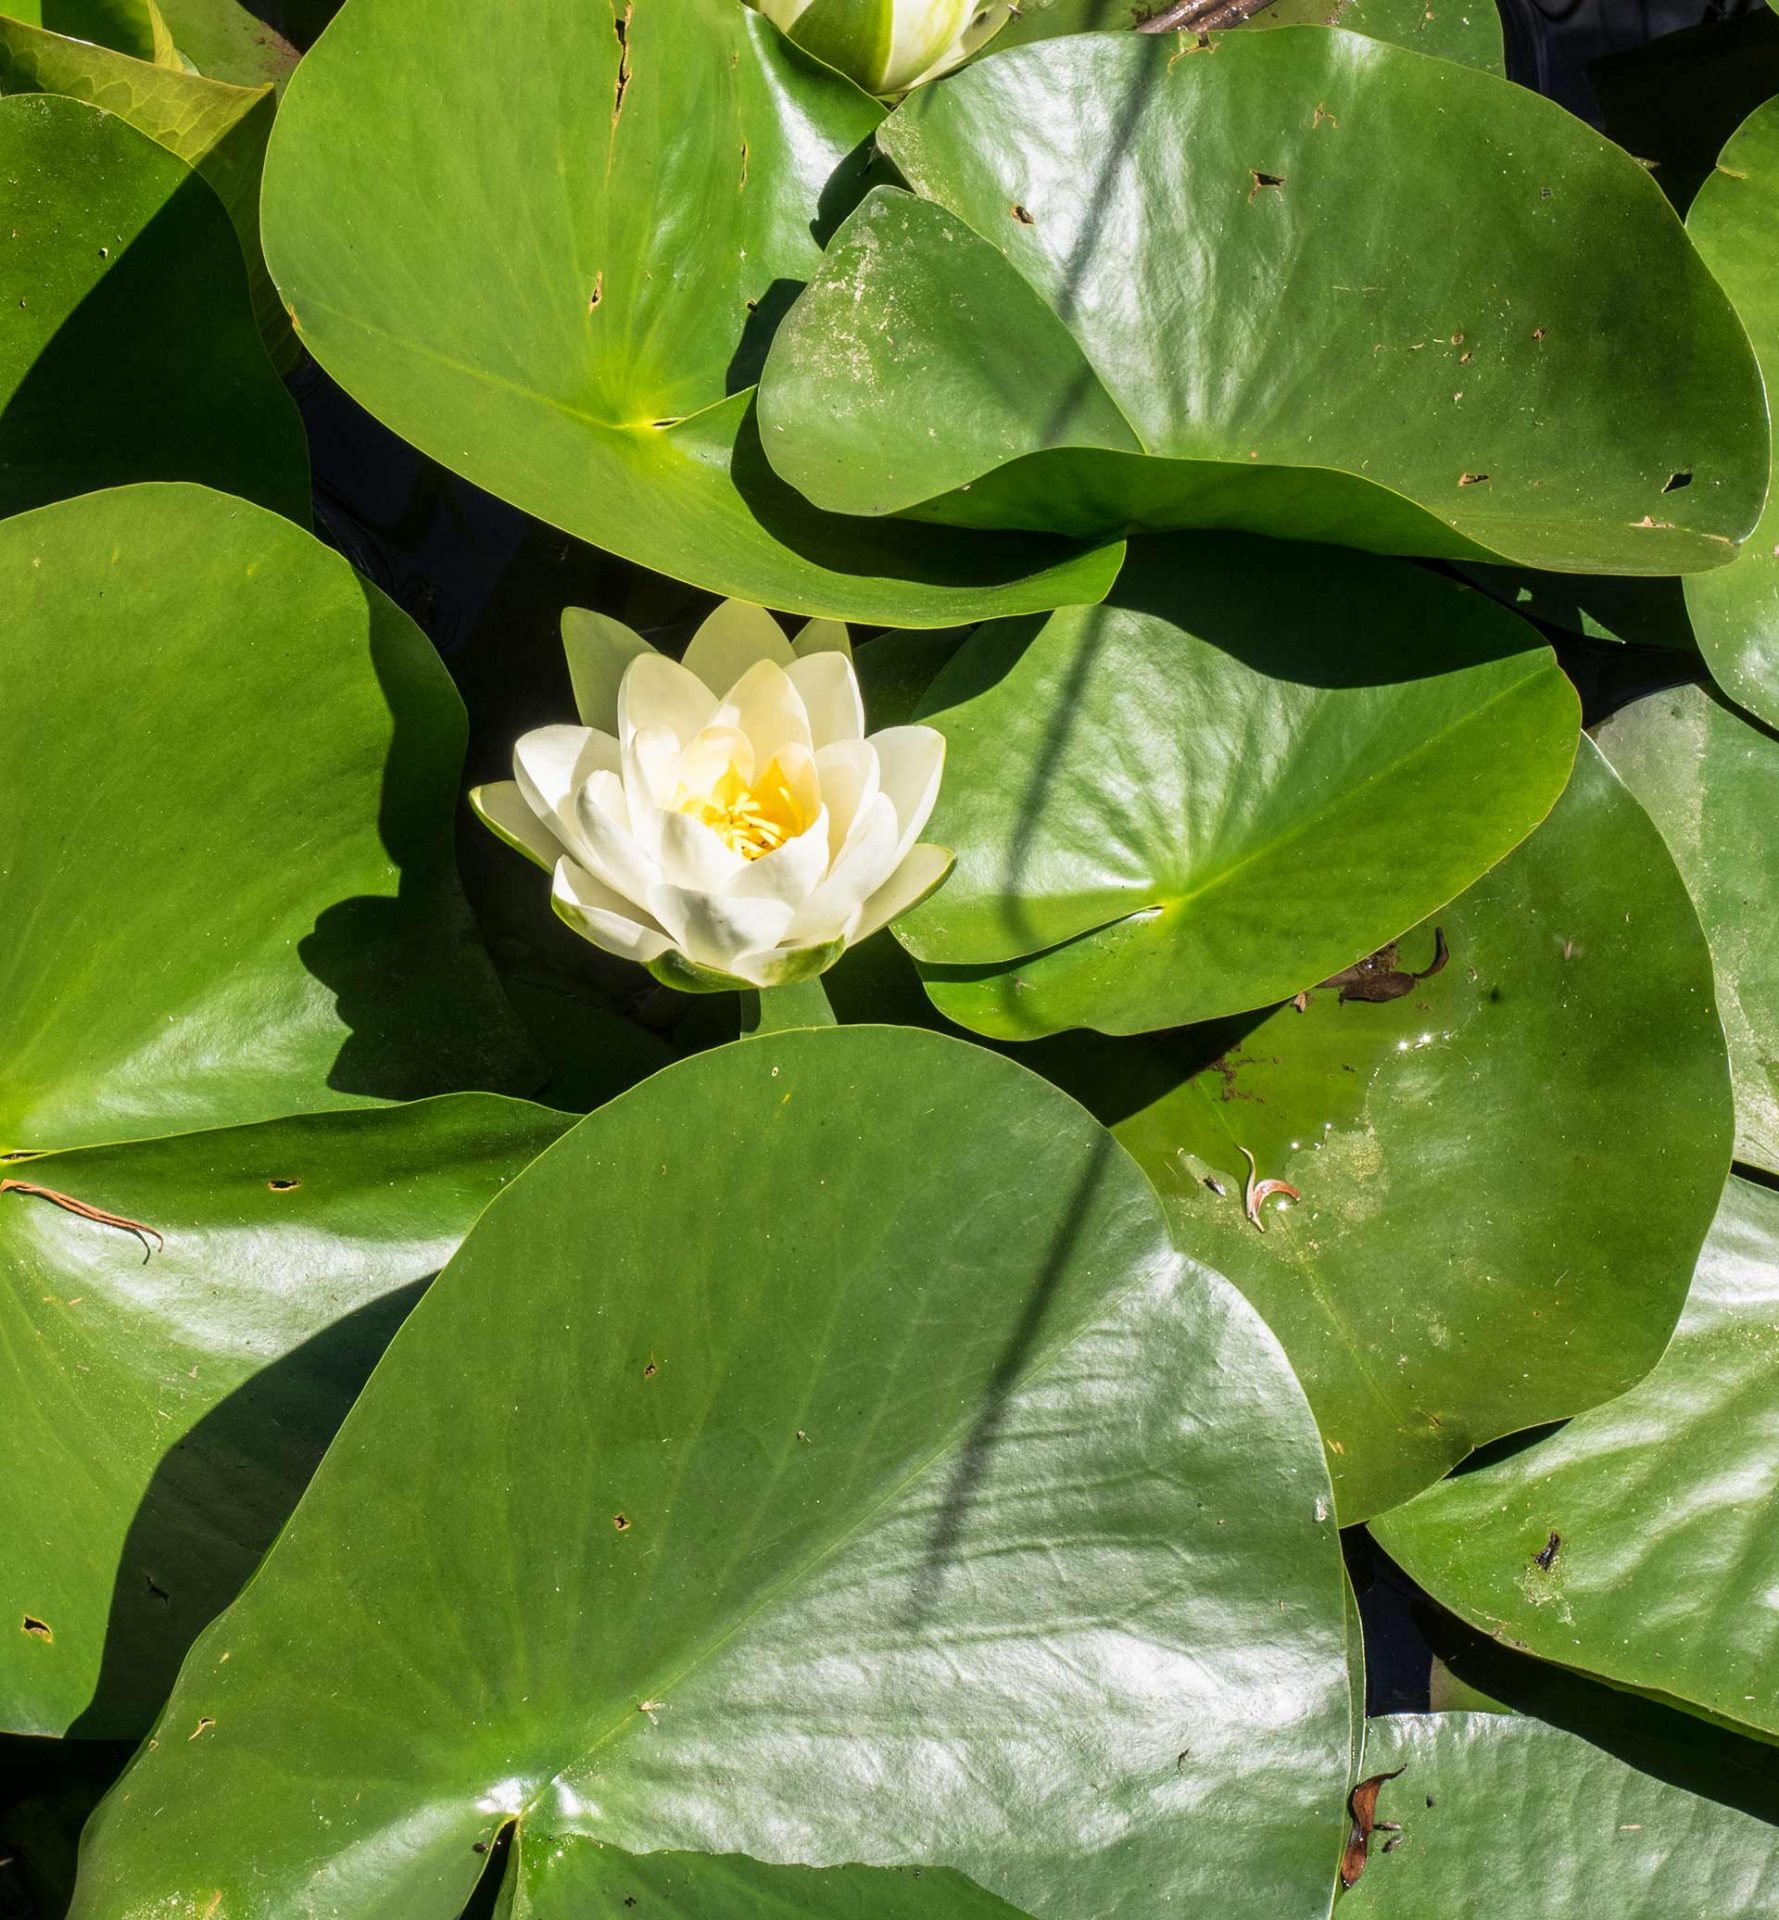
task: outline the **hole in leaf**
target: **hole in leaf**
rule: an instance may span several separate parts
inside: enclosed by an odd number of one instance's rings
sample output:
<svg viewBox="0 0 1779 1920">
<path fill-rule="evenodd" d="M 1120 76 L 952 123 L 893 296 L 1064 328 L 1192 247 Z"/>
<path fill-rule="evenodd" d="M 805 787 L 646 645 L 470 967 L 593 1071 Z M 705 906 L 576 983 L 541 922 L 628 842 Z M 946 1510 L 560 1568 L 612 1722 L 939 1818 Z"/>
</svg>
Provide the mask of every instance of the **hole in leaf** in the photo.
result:
<svg viewBox="0 0 1779 1920">
<path fill-rule="evenodd" d="M 298 1178 L 275 1178 L 267 1181 L 267 1186 L 270 1191 L 281 1193 L 299 1189 L 302 1183 Z"/>
<path fill-rule="evenodd" d="M 1670 474 L 1663 488 L 1664 493 L 1675 492 L 1691 485 L 1693 476 L 1689 470 L 1678 470 Z"/>
<path fill-rule="evenodd" d="M 39 1618 L 27 1614 L 23 1616 L 21 1630 L 28 1635 L 48 1643 L 53 1642 L 53 1631 L 46 1622 Z"/>
<path fill-rule="evenodd" d="M 1488 482 L 1491 477 L 1486 473 L 1462 473 L 1457 484 L 1461 487 L 1468 487 Z"/>
<path fill-rule="evenodd" d="M 1014 203 L 1010 210 L 1013 218 L 1021 224 L 1028 226 L 1035 225 L 1034 217 L 1022 203 Z"/>
<path fill-rule="evenodd" d="M 613 1516 L 613 1525 L 615 1530 L 620 1533 L 627 1532 L 633 1523 L 625 1513 L 619 1513 Z"/>
</svg>

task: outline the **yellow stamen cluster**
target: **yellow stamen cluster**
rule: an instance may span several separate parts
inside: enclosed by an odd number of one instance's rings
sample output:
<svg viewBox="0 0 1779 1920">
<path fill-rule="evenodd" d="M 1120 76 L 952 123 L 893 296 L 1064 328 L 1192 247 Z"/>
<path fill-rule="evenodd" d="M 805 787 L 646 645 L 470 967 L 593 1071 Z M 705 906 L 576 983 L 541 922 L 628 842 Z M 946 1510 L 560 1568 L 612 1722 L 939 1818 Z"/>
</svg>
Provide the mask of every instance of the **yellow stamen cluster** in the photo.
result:
<svg viewBox="0 0 1779 1920">
<path fill-rule="evenodd" d="M 774 851 L 808 826 L 788 779 L 775 758 L 758 784 L 751 786 L 732 763 L 704 794 L 682 794 L 677 807 L 713 830 L 730 848 L 752 862 Z"/>
</svg>

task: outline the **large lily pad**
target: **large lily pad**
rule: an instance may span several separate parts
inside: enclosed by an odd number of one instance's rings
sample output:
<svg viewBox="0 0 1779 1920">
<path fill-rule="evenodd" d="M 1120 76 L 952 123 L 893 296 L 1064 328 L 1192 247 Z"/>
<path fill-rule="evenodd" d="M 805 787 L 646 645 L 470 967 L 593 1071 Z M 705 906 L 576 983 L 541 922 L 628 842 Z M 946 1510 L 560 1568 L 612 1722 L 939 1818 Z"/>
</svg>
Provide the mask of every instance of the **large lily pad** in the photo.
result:
<svg viewBox="0 0 1779 1920">
<path fill-rule="evenodd" d="M 773 344 L 760 395 L 767 455 L 792 486 L 828 509 L 1096 535 L 1135 527 L 1222 526 L 1384 550 L 1580 571 L 1669 575 L 1727 563 L 1760 514 L 1769 455 L 1760 373 L 1735 314 L 1643 169 L 1557 106 L 1494 77 L 1348 33 L 1303 28 L 1229 34 L 1203 50 L 1137 34 L 1091 34 L 995 53 L 898 108 L 879 140 L 916 194 L 880 187 L 849 217 Z"/>
<path fill-rule="evenodd" d="M 1716 1920 L 1765 1920 L 1779 1901 L 1779 1831 L 1762 1819 L 1632 1767 L 1574 1734 L 1522 1718 L 1486 1713 L 1389 1716 L 1368 1722 L 1365 1765 L 1367 1774 L 1404 1770 L 1382 1789 L 1378 1813 L 1403 1828 L 1389 1852 L 1376 1840 L 1362 1879 L 1340 1905 L 1350 1920 L 1648 1920 L 1694 1913 Z"/>
<path fill-rule="evenodd" d="M 37 92 L 67 95 L 114 113 L 186 162 L 207 181 L 227 210 L 241 247 L 263 340 L 281 366 L 295 362 L 296 343 L 262 260 L 258 234 L 258 198 L 265 147 L 276 111 L 271 86 L 236 86 L 175 65 L 158 64 L 0 15 L 0 93 Z"/>
<path fill-rule="evenodd" d="M 0 1150 L 43 1150 L 141 1138 L 467 1087 L 525 1088 L 533 1064 L 469 921 L 450 849 L 465 717 L 442 665 L 411 621 L 308 534 L 263 509 L 191 486 L 143 486 L 63 502 L 0 524 L 0 596 L 7 608 L 0 755 L 9 782 L 0 843 Z M 66 105 L 48 99 L 0 103 L 5 113 Z"/>
<path fill-rule="evenodd" d="M 431 456 L 535 515 L 655 569 L 762 604 L 916 626 L 1095 600 L 1112 579 L 1115 550 L 1076 559 L 1059 543 L 850 522 L 816 512 L 774 476 L 760 449 L 751 390 L 771 329 L 820 256 L 816 238 L 850 202 L 882 109 L 735 0 L 635 0 L 621 10 L 574 0 L 530 0 L 492 27 L 483 0 L 352 0 L 290 83 L 268 158 L 263 206 L 267 257 L 309 350 L 363 405 Z"/>
<path fill-rule="evenodd" d="M 1178 1083 L 1156 1094 L 1133 1072 L 1118 1133 L 1158 1186 L 1180 1238 L 1240 1284 L 1281 1338 L 1308 1393 L 1327 1445 L 1343 1525 L 1401 1503 L 1492 1437 L 1590 1407 L 1627 1389 L 1656 1362 L 1676 1321 L 1719 1194 L 1732 1138 L 1728 1075 L 1712 994 L 1709 956 L 1683 885 L 1654 826 L 1587 745 L 1561 802 L 1528 843 L 1402 943 L 1398 971 L 1427 968 L 1443 933 L 1450 963 L 1401 997 L 1378 1003 L 1321 991 L 1264 1019 L 1184 1035 L 1175 1043 Z M 1261 1208 L 1262 1232 L 1244 1216 L 1249 1152 L 1261 1178 L 1291 1181 L 1302 1200 Z"/>
<path fill-rule="evenodd" d="M 1377 949 L 1476 881 L 1542 820 L 1563 790 L 1575 753 L 1580 711 L 1573 689 L 1533 630 L 1484 597 L 1424 571 L 1368 557 L 1222 535 L 1144 544 L 1104 607 L 982 627 L 927 691 L 925 717 L 947 737 L 947 772 L 933 831 L 959 858 L 943 889 L 896 925 L 948 1017 L 1000 1038 L 1033 1037 L 1075 1025 L 1128 1034 L 1241 1012 L 1294 994 Z"/>
<path fill-rule="evenodd" d="M 47 92 L 0 99 L 0 219 L 10 237 L 0 258 L 0 305 L 8 319 L 0 344 L 0 515 L 136 480 L 192 480 L 249 497 L 307 523 L 310 478 L 302 424 L 257 338 L 243 258 L 225 210 L 209 186 L 179 159 L 116 115 Z"/>
<path fill-rule="evenodd" d="M 1759 107 L 1725 147 L 1717 170 L 1704 182 L 1688 214 L 1688 234 L 1735 303 L 1760 358 L 1770 392 L 1779 389 L 1779 98 Z M 1695 633 L 1716 681 L 1730 697 L 1769 723 L 1779 726 L 1779 464 L 1763 517 L 1733 565 L 1686 583 L 1686 602 Z"/>
<path fill-rule="evenodd" d="M 1281 1352 L 1233 1288 L 1172 1250 L 1155 1195 L 1107 1134 L 1059 1090 L 986 1051 L 909 1030 L 836 1027 L 762 1036 L 676 1065 L 589 1117 L 498 1198 L 396 1338 L 258 1576 L 193 1648 L 157 1734 L 89 1827 L 75 1915 L 88 1920 L 215 1898 L 268 1920 L 332 1908 L 371 1920 L 453 1914 L 499 1826 L 634 1852 L 743 1853 L 775 1866 L 928 1865 L 960 1873 L 1039 1920 L 1128 1919 L 1212 1903 L 1233 1920 L 1326 1915 L 1341 1832 L 1349 1733 L 1342 1570 L 1314 1428 Z"/>
<path fill-rule="evenodd" d="M 0 1398 L 9 1410 L 0 1442 L 0 1725 L 13 1732 L 114 1737 L 143 1733 L 164 1701 L 189 1641 L 235 1595 L 282 1523 L 395 1326 L 489 1199 L 567 1126 L 567 1118 L 525 1104 L 471 1094 L 370 1113 L 323 1115 L 44 1157 L 9 1172 L 152 1227 L 165 1245 L 145 1262 L 145 1242 L 18 1191 L 0 1196 L 0 1254 L 10 1283 L 0 1301 Z"/>
<path fill-rule="evenodd" d="M 1779 1196 L 1743 1180 L 1731 1180 L 1672 1342 L 1652 1374 L 1621 1398 L 1577 1417 L 1553 1435 L 1453 1478 L 1374 1524 L 1382 1543 L 1436 1598 L 1504 1643 L 1779 1737 L 1779 1544 L 1769 1519 L 1779 1476 Z"/>
<path fill-rule="evenodd" d="M 1378 0 L 1273 0 L 1241 25 L 1251 29 L 1308 24 L 1343 29 L 1500 74 L 1505 70 L 1501 21 L 1493 0 Z M 1141 16 L 1155 17 L 1163 10 L 1164 0 L 1022 0 L 1019 15 L 992 44 L 999 48 L 1070 33 L 1098 30 L 1129 30 Z"/>
<path fill-rule="evenodd" d="M 1710 945 L 1735 1084 L 1738 1159 L 1779 1173 L 1779 889 L 1779 736 L 1745 719 L 1700 687 L 1682 687 L 1644 699 L 1612 716 L 1597 732 L 1600 747 L 1658 825 L 1695 901 Z"/>
</svg>

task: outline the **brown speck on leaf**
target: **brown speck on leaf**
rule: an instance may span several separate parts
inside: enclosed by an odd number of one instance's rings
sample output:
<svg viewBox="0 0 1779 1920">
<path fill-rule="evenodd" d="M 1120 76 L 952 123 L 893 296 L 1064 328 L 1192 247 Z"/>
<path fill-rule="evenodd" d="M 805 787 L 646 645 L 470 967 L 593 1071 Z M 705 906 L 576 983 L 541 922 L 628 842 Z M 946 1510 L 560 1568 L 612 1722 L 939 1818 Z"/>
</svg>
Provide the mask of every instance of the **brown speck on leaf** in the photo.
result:
<svg viewBox="0 0 1779 1920">
<path fill-rule="evenodd" d="M 1464 472 L 1459 475 L 1458 484 L 1461 488 L 1465 488 L 1485 483 L 1490 480 L 1490 475 L 1485 472 Z"/>
<path fill-rule="evenodd" d="M 1012 217 L 1019 223 L 1026 226 L 1031 226 L 1035 224 L 1035 218 L 1022 203 L 1014 202 L 1010 209 Z"/>
<path fill-rule="evenodd" d="M 1539 326 L 1532 331 L 1531 338 L 1535 341 L 1542 341 L 1546 336 L 1547 331 L 1545 327 Z"/>
<path fill-rule="evenodd" d="M 1562 1539 L 1559 1532 L 1552 1530 L 1544 1547 L 1533 1556 L 1535 1564 L 1543 1571 L 1550 1572 L 1562 1548 Z"/>
<path fill-rule="evenodd" d="M 1207 1189 L 1219 1198 L 1226 1197 L 1227 1190 L 1221 1181 L 1214 1176 L 1206 1176 L 1203 1183 Z"/>
<path fill-rule="evenodd" d="M 651 1357 L 644 1367 L 642 1376 L 646 1381 L 655 1377 L 659 1370 L 657 1361 Z"/>
<path fill-rule="evenodd" d="M 1301 1014 L 1307 1012 L 1309 1004 L 1309 990 L 1300 990 L 1300 991 L 1292 997 L 1290 1004 Z"/>
<path fill-rule="evenodd" d="M 1379 1822 L 1376 1818 L 1376 1806 L 1382 1786 L 1406 1770 L 1399 1768 L 1390 1772 L 1372 1776 L 1355 1787 L 1349 1797 L 1349 1810 L 1353 1822 L 1341 1868 L 1342 1887 L 1349 1891 L 1358 1881 L 1364 1871 L 1368 1855 L 1369 1840 L 1373 1831 L 1400 1832 L 1395 1823 Z"/>
</svg>

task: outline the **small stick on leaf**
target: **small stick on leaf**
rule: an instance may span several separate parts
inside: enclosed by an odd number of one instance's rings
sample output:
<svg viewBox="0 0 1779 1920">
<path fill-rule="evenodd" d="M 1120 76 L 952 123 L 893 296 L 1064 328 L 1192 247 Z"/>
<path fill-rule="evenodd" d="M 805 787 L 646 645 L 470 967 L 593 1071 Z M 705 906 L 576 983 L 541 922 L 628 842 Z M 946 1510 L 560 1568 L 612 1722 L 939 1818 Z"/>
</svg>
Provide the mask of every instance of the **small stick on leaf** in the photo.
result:
<svg viewBox="0 0 1779 1920">
<path fill-rule="evenodd" d="M 128 1217 L 101 1209 L 46 1186 L 10 1178 L 0 1179 L 0 1194 L 15 1192 L 45 1199 L 63 1210 L 97 1224 L 133 1234 L 141 1240 L 145 1249 L 145 1261 L 157 1250 L 164 1250 L 164 1238 L 157 1229 Z"/>
<path fill-rule="evenodd" d="M 1294 1201 L 1300 1201 L 1302 1196 L 1296 1188 L 1287 1182 L 1277 1179 L 1259 1180 L 1255 1156 L 1245 1147 L 1238 1147 L 1248 1164 L 1249 1170 L 1244 1197 L 1247 1218 L 1261 1231 L 1265 1230 L 1260 1214 L 1260 1208 L 1266 1200 L 1276 1194 L 1281 1194 Z"/>
</svg>

